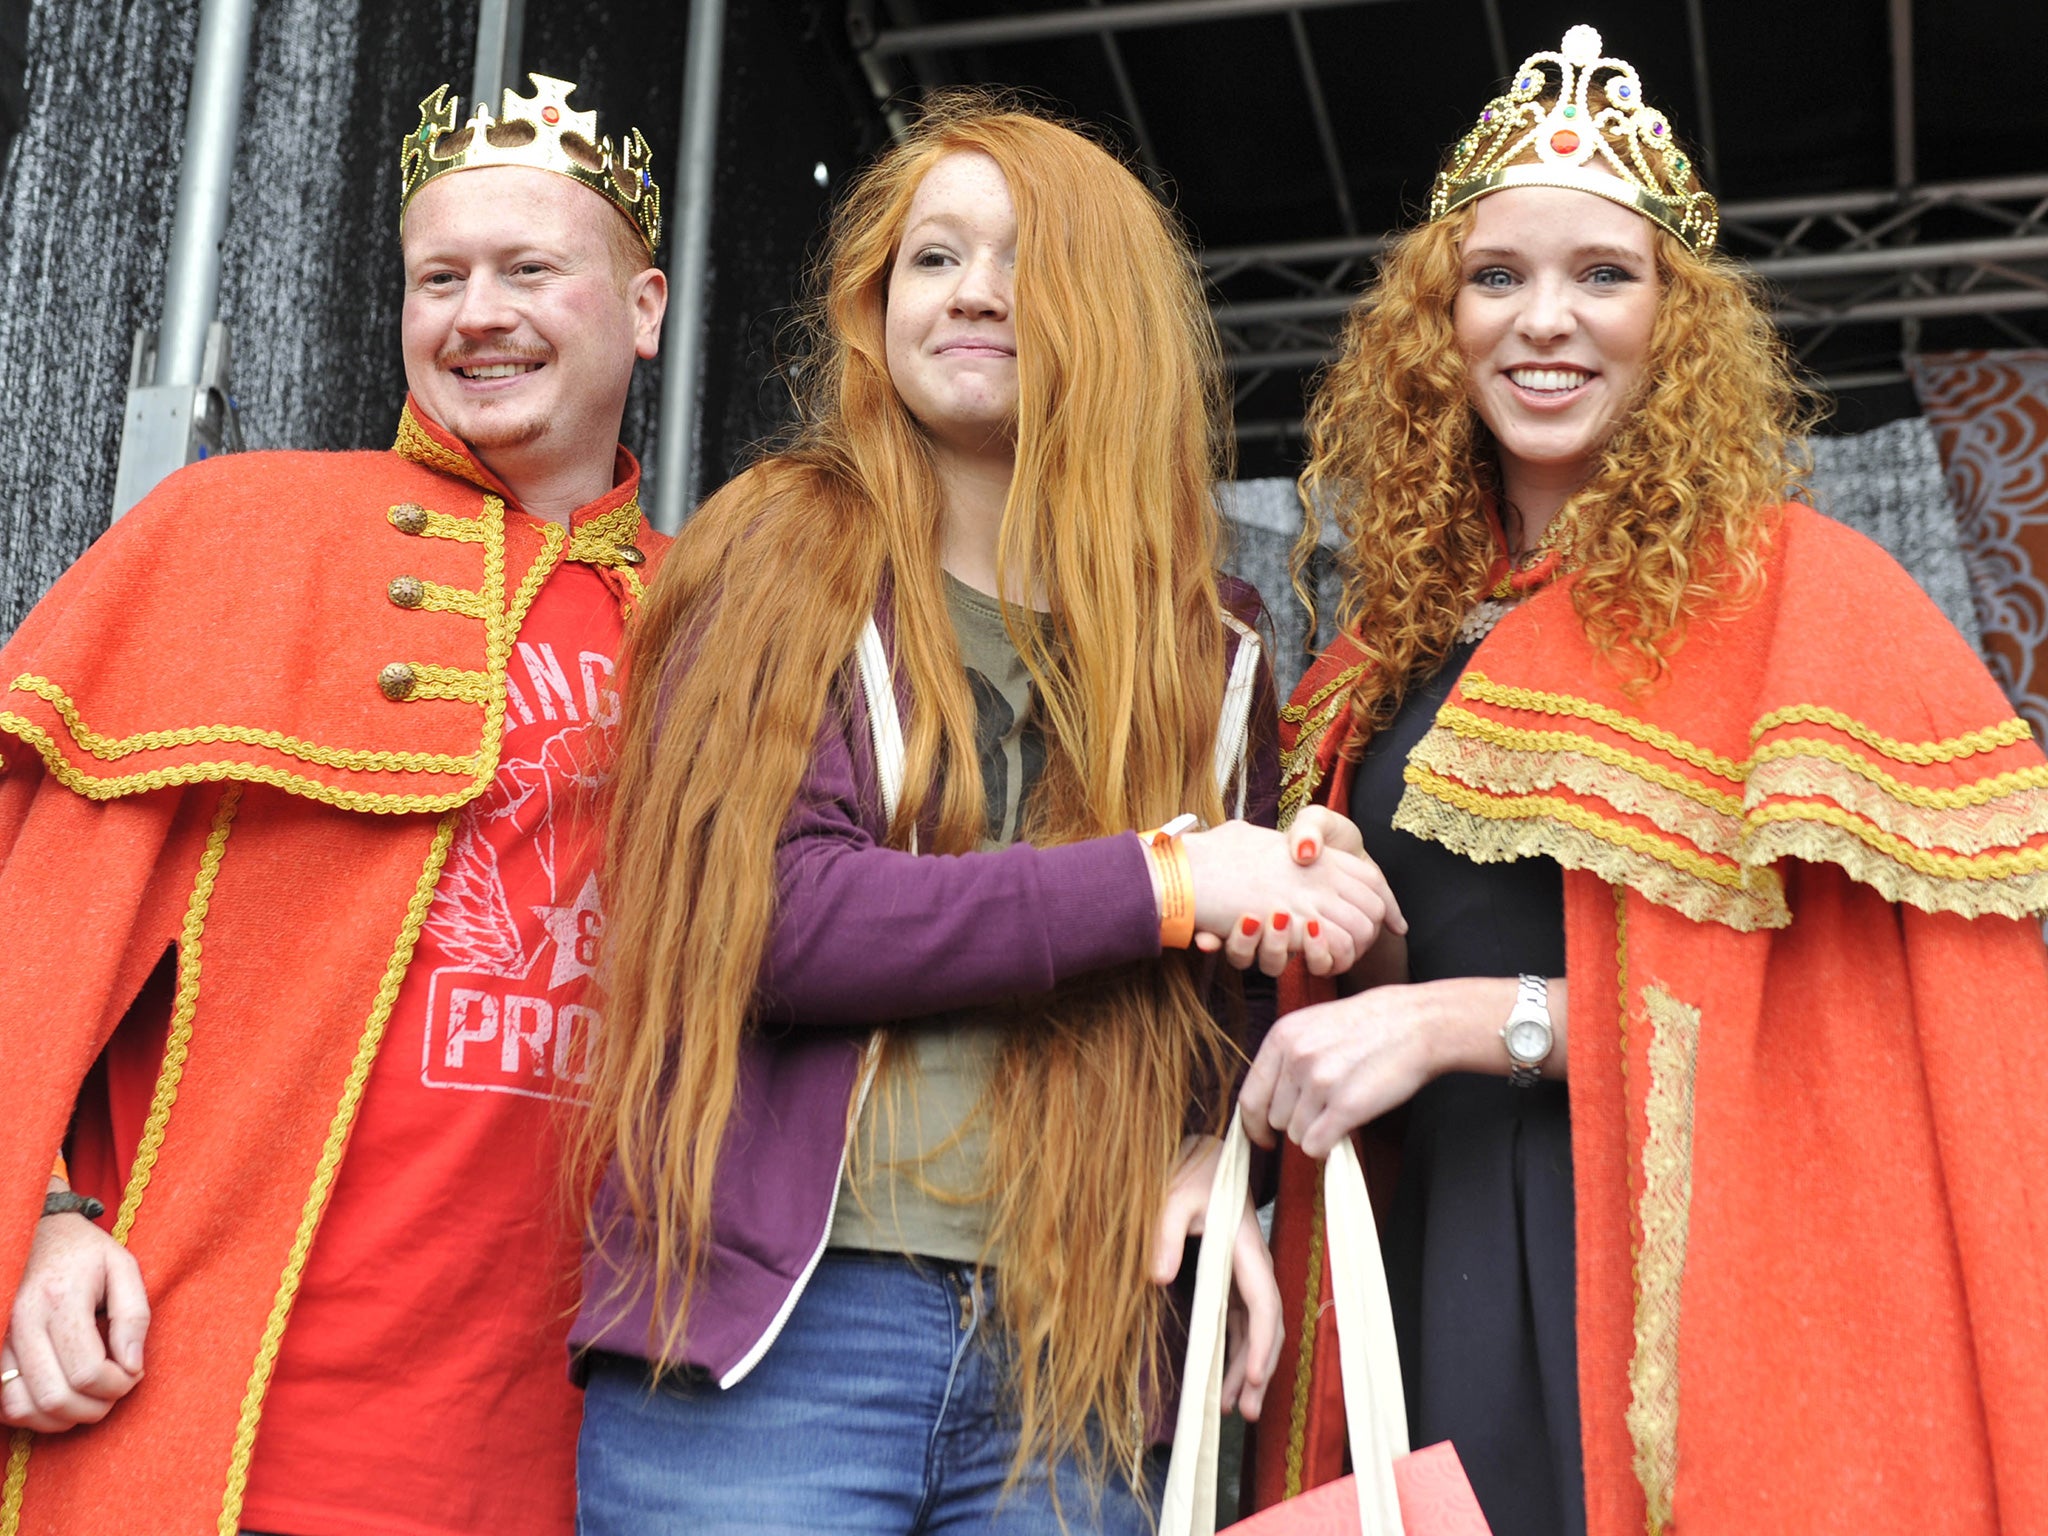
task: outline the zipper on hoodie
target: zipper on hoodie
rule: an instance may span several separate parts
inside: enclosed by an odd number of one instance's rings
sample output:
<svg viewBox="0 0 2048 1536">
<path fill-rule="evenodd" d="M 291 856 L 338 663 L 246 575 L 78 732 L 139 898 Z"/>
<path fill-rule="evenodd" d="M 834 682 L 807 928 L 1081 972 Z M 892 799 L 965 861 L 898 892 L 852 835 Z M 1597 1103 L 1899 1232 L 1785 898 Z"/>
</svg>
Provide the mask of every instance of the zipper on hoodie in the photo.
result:
<svg viewBox="0 0 2048 1536">
<path fill-rule="evenodd" d="M 745 1378 L 772 1347 L 804 1292 L 828 1245 L 853 1136 L 877 1071 L 883 1035 L 879 1029 L 872 1034 L 866 1052 L 856 1100 L 833 1184 L 833 1192 L 816 1245 L 766 1330 L 717 1384 L 727 1390 Z"/>
</svg>

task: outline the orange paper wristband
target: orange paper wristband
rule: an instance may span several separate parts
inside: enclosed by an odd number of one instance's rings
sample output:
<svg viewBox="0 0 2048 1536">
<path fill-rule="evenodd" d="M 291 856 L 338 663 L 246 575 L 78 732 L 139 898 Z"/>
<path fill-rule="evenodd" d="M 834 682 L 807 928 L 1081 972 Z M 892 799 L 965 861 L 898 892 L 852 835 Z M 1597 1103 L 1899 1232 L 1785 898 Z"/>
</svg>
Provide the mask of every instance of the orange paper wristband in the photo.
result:
<svg viewBox="0 0 2048 1536">
<path fill-rule="evenodd" d="M 69 1183 L 67 1162 L 60 1152 L 56 1157 L 51 1176 L 67 1184 Z"/>
<path fill-rule="evenodd" d="M 1161 899 L 1160 941 L 1162 948 L 1184 949 L 1192 945 L 1194 934 L 1194 903 L 1191 870 L 1186 850 L 1177 832 L 1163 828 L 1141 835 L 1160 879 Z"/>
</svg>

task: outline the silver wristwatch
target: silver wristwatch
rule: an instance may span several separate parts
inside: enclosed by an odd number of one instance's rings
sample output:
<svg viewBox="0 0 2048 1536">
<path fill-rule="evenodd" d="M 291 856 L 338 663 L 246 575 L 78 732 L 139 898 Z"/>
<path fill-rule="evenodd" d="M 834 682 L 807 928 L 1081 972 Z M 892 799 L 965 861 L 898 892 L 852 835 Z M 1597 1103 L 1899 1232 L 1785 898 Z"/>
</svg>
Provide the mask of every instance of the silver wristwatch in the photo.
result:
<svg viewBox="0 0 2048 1536">
<path fill-rule="evenodd" d="M 1532 1087 L 1541 1078 L 1541 1066 L 1553 1050 L 1554 1034 L 1547 1003 L 1547 980 L 1541 976 L 1521 974 L 1518 995 L 1508 1018 L 1500 1032 L 1510 1062 L 1509 1081 L 1517 1087 Z"/>
</svg>

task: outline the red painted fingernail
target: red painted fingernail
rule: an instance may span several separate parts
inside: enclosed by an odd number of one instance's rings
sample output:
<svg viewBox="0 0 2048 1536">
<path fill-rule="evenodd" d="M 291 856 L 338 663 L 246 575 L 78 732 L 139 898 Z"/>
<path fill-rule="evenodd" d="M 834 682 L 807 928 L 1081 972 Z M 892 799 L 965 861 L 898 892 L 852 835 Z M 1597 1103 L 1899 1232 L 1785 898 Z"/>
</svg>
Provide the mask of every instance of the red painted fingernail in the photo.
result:
<svg viewBox="0 0 2048 1536">
<path fill-rule="evenodd" d="M 1320 938 L 1320 922 L 1315 919 L 1309 919 L 1306 925 L 1306 932 L 1309 938 Z"/>
<path fill-rule="evenodd" d="M 1260 927 L 1258 920 L 1248 915 L 1241 918 L 1241 931 L 1246 936 L 1256 936 Z"/>
<path fill-rule="evenodd" d="M 1271 919 L 1271 925 L 1275 931 L 1283 932 L 1288 928 L 1290 921 L 1290 914 L 1283 912 L 1276 912 Z"/>
<path fill-rule="evenodd" d="M 1315 850 L 1315 843 L 1309 839 L 1304 839 L 1297 846 L 1297 855 L 1298 859 L 1305 861 L 1313 857 Z"/>
</svg>

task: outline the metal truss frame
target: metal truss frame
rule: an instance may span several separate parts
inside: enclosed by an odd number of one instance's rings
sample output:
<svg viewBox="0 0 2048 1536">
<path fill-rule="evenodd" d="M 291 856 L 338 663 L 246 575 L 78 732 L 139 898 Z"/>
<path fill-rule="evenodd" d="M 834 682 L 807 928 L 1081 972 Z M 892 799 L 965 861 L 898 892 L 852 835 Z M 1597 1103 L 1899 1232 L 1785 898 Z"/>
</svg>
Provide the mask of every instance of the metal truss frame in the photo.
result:
<svg viewBox="0 0 2048 1536">
<path fill-rule="evenodd" d="M 1836 391 L 1903 381 L 1903 358 L 1918 350 L 1921 321 L 1966 316 L 1980 318 L 2019 346 L 2048 343 L 2048 223 L 2048 174 L 1922 186 L 1916 181 L 1913 0 L 1886 0 L 1892 72 L 1893 185 L 1860 192 L 1723 205 L 1722 245 L 1767 283 L 1778 322 L 1804 361 L 1845 331 L 1871 338 L 1863 356 L 1897 355 L 1900 366 L 1837 372 L 1819 382 Z M 1054 9 L 942 22 L 921 20 L 914 0 L 848 0 L 848 30 L 878 99 L 889 103 L 895 70 L 906 64 L 920 85 L 937 83 L 941 52 L 1063 38 L 1098 37 L 1143 166 L 1156 175 L 1157 157 L 1117 41 L 1124 33 L 1261 15 L 1284 16 L 1288 25 L 1341 236 L 1211 249 L 1203 254 L 1214 311 L 1241 400 L 1276 374 L 1315 369 L 1332 357 L 1336 328 L 1391 236 L 1360 231 L 1304 13 L 1402 0 L 1094 0 Z M 1711 177 L 1717 153 L 1704 0 L 1684 0 L 1702 160 Z M 1510 69 L 1499 0 L 1477 0 L 1498 76 Z M 1237 429 L 1243 441 L 1292 437 L 1298 421 L 1248 421 Z"/>
</svg>

